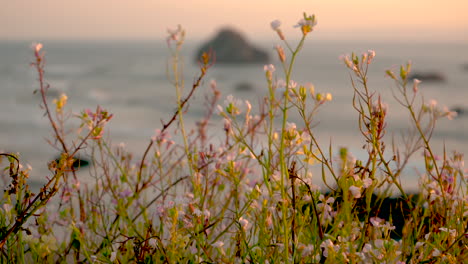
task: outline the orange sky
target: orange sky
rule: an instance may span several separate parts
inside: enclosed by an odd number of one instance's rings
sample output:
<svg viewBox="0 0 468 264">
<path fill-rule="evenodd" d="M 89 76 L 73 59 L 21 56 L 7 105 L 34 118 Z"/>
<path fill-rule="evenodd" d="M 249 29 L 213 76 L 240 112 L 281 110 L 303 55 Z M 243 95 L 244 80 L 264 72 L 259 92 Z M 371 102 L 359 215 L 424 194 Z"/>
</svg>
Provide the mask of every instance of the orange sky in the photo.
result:
<svg viewBox="0 0 468 264">
<path fill-rule="evenodd" d="M 216 0 L 1 0 L 0 11 L 0 39 L 15 40 L 78 39 L 157 39 L 165 37 L 167 28 L 181 24 L 187 31 L 189 39 L 200 39 L 212 35 L 220 26 L 229 25 L 241 29 L 251 38 L 274 37 L 268 22 L 279 18 L 283 23 L 282 27 L 287 35 L 298 34 L 292 27 L 299 19 L 303 11 L 317 14 L 318 24 L 315 35 L 320 39 L 404 40 L 468 41 L 468 0 L 289 0 L 238 0 L 234 1 Z"/>
</svg>

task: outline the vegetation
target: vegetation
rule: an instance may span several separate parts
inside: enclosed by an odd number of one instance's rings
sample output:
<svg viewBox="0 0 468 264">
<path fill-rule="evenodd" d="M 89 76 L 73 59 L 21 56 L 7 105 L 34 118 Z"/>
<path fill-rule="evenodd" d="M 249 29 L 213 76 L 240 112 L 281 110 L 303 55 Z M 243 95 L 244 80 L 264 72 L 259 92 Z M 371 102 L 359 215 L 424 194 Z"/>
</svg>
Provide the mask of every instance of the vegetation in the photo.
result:
<svg viewBox="0 0 468 264">
<path fill-rule="evenodd" d="M 28 189 L 29 170 L 21 166 L 18 156 L 8 153 L 0 154 L 6 167 L 1 178 L 10 185 L 4 191 L 0 213 L 0 246 L 2 263 L 312 263 L 461 263 L 468 258 L 468 212 L 467 173 L 463 166 L 463 155 L 457 152 L 437 154 L 430 142 L 438 118 L 452 118 L 454 114 L 420 98 L 418 88 L 419 82 L 408 80 L 412 65 L 403 65 L 397 74 L 387 70 L 387 75 L 395 82 L 394 97 L 408 113 L 412 123 L 404 138 L 390 138 L 386 133 L 387 109 L 383 99 L 368 87 L 367 72 L 375 55 L 374 51 L 342 57 L 344 64 L 349 69 L 354 96 L 352 100 L 367 155 L 364 160 L 357 160 L 343 147 L 335 157 L 332 146 L 322 147 L 315 136 L 315 116 L 322 106 L 332 99 L 332 95 L 295 82 L 291 78 L 296 57 L 316 24 L 315 16 L 304 15 L 297 25 L 302 35 L 296 47 L 291 46 L 282 33 L 279 21 L 273 21 L 271 26 L 285 44 L 276 47 L 282 70 L 279 74 L 273 65 L 265 65 L 265 73 L 267 93 L 261 105 L 254 107 L 248 102 L 228 96 L 222 105 L 218 105 L 220 94 L 214 81 L 210 84 L 212 93 L 207 99 L 207 112 L 195 130 L 187 130 L 183 119 L 192 95 L 197 92 L 214 60 L 214 54 L 204 52 L 199 61 L 200 71 L 190 90 L 183 91 L 179 53 L 183 43 L 184 32 L 180 27 L 170 33 L 167 41 L 171 55 L 171 78 L 177 97 L 177 109 L 157 131 L 140 158 L 136 158 L 122 146 L 113 146 L 104 134 L 106 124 L 113 116 L 99 106 L 94 110 L 85 110 L 78 115 L 82 126 L 71 134 L 68 121 L 72 116 L 66 106 L 67 97 L 62 95 L 51 103 L 45 98 L 49 86 L 44 80 L 44 55 L 41 44 L 34 45 L 35 61 L 31 64 L 37 71 L 43 110 L 52 128 L 51 145 L 63 153 L 60 159 L 49 163 L 50 174 L 45 184 L 36 195 Z M 411 156 L 424 153 L 424 166 L 417 196 L 408 195 L 399 180 Z M 93 181 L 81 183 L 73 164 L 78 151 L 88 153 L 92 158 L 91 174 Z M 399 210 L 403 219 L 379 218 L 392 189 L 397 190 L 398 204 L 391 210 Z M 224 137 L 211 139 L 207 126 L 217 113 L 224 119 Z M 294 112 L 301 116 L 301 123 L 290 123 L 287 118 Z M 328 190 L 322 190 L 312 183 L 312 177 L 321 179 Z M 400 221 L 402 225 L 398 232 L 394 224 Z M 180 140 L 171 139 L 180 135 Z"/>
</svg>

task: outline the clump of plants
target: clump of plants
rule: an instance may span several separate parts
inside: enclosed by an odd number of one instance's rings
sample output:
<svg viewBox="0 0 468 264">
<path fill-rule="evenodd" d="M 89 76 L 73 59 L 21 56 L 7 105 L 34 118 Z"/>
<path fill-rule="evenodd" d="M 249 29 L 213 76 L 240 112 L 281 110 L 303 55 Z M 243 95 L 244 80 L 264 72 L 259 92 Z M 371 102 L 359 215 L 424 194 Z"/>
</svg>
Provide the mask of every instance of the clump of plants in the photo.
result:
<svg viewBox="0 0 468 264">
<path fill-rule="evenodd" d="M 434 101 L 425 102 L 419 94 L 419 80 L 408 80 L 412 65 L 402 65 L 398 72 L 386 71 L 387 75 L 395 82 L 394 95 L 399 104 L 407 111 L 412 124 L 402 139 L 395 139 L 386 134 L 388 110 L 384 100 L 368 86 L 367 71 L 376 55 L 374 51 L 343 56 L 342 60 L 349 71 L 354 96 L 351 101 L 356 113 L 366 155 L 362 160 L 355 159 L 345 147 L 335 151 L 333 146 L 321 146 L 315 135 L 316 116 L 321 107 L 332 99 L 332 95 L 308 85 L 296 83 L 292 78 L 295 60 L 317 23 L 315 16 L 304 15 L 297 25 L 302 36 L 295 47 L 284 37 L 279 20 L 270 24 L 283 42 L 276 49 L 280 65 L 265 65 L 266 95 L 258 106 L 253 107 L 250 102 L 228 96 L 221 104 L 216 82 L 210 82 L 211 92 L 206 99 L 206 114 L 192 130 L 183 120 L 193 94 L 197 93 L 216 56 L 206 51 L 199 60 L 200 71 L 190 89 L 184 89 L 180 56 L 185 34 L 181 27 L 170 31 L 167 41 L 170 54 L 171 81 L 175 89 L 177 110 L 163 122 L 140 155 L 135 156 L 120 145 L 112 145 L 104 133 L 106 123 L 111 122 L 112 114 L 100 107 L 73 116 L 67 106 L 67 97 L 63 95 L 51 102 L 45 97 L 49 86 L 45 81 L 45 62 L 41 44 L 35 44 L 33 67 L 37 70 L 41 105 L 52 130 L 50 144 L 62 153 L 60 159 L 49 163 L 50 175 L 45 175 L 47 182 L 37 194 L 30 191 L 28 184 L 29 170 L 21 165 L 18 155 L 2 152 L 4 190 L 0 212 L 0 249 L 2 262 L 25 263 L 272 263 L 461 263 L 468 258 L 468 213 L 467 172 L 464 168 L 463 153 L 439 153 L 431 147 L 431 137 L 438 118 L 453 118 L 455 113 L 439 108 Z M 399 179 L 412 156 L 422 153 L 425 171 L 421 175 L 418 195 L 408 195 Z M 74 164 L 78 152 L 85 152 L 92 157 L 91 181 L 80 182 Z M 213 118 L 217 114 L 223 121 L 221 137 L 212 137 Z M 70 118 L 79 118 L 81 125 L 70 133 Z M 386 206 L 392 189 L 399 197 L 391 207 Z M 322 180 L 327 189 L 322 189 L 313 183 L 313 178 Z M 298 114 L 301 118 L 299 123 L 290 122 L 291 114 Z"/>
</svg>

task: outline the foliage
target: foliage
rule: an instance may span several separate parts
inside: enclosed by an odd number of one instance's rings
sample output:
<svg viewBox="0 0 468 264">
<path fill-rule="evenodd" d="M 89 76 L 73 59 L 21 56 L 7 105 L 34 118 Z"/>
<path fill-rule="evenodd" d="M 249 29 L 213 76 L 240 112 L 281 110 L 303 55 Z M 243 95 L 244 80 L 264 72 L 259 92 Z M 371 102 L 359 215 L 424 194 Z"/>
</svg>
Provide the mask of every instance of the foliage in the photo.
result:
<svg viewBox="0 0 468 264">
<path fill-rule="evenodd" d="M 201 85 L 207 72 L 214 62 L 214 53 L 204 53 L 199 63 L 200 72 L 190 90 L 184 94 L 179 53 L 185 34 L 181 27 L 169 32 L 167 41 L 171 55 L 171 79 L 177 95 L 177 111 L 158 129 L 139 159 L 127 152 L 124 146 L 113 146 L 104 135 L 105 125 L 113 116 L 99 106 L 95 111 L 87 110 L 78 115 L 82 125 L 74 134 L 68 133 L 67 121 L 71 116 L 66 107 L 67 97 L 63 95 L 54 101 L 54 108 L 45 98 L 49 86 L 44 80 L 44 55 L 41 44 L 34 45 L 35 61 L 31 64 L 37 70 L 43 109 L 53 131 L 49 143 L 63 153 L 60 159 L 49 164 L 51 174 L 37 195 L 30 191 L 27 182 L 29 171 L 21 166 L 17 155 L 4 153 L 0 156 L 9 160 L 2 177 L 11 183 L 4 193 L 0 213 L 0 245 L 2 262 L 28 263 L 70 262 L 103 263 L 461 263 L 468 258 L 468 213 L 467 176 L 463 166 L 463 155 L 459 153 L 437 155 L 431 146 L 430 141 L 437 119 L 445 117 L 453 118 L 454 113 L 440 108 L 433 102 L 419 101 L 418 80 L 410 87 L 410 65 L 401 66 L 399 74 L 387 70 L 387 75 L 395 81 L 394 97 L 408 112 L 412 125 L 400 142 L 388 139 L 386 129 L 388 110 L 382 98 L 368 87 L 367 72 L 376 54 L 372 51 L 343 57 L 343 62 L 349 70 L 354 96 L 352 103 L 357 113 L 360 131 L 367 154 L 365 159 L 357 160 L 343 147 L 335 158 L 332 145 L 324 149 L 315 136 L 315 116 L 322 106 L 332 99 L 332 94 L 315 91 L 314 87 L 298 84 L 291 79 L 294 63 L 305 41 L 316 25 L 316 17 L 304 15 L 297 25 L 302 35 L 296 47 L 292 47 L 282 33 L 279 20 L 270 24 L 284 44 L 276 47 L 282 71 L 278 76 L 273 64 L 264 66 L 268 94 L 254 111 L 251 103 L 228 96 L 222 105 L 217 105 L 220 95 L 215 82 L 211 83 L 212 94 L 208 97 L 206 116 L 198 122 L 196 130 L 187 130 L 184 122 L 189 100 Z M 400 177 L 410 158 L 420 152 L 424 153 L 424 167 L 417 196 L 407 194 L 401 184 Z M 80 182 L 73 164 L 79 151 L 92 155 L 91 182 Z M 224 138 L 211 139 L 207 127 L 216 113 L 224 120 Z M 393 187 L 401 197 L 384 219 L 380 217 Z M 329 190 L 325 192 L 312 183 L 312 177 L 321 178 Z M 288 118 L 293 111 L 301 116 L 301 124 L 289 123 Z M 312 176 L 313 168 L 318 168 L 319 175 Z M 181 140 L 171 139 L 175 135 L 181 135 Z"/>
</svg>

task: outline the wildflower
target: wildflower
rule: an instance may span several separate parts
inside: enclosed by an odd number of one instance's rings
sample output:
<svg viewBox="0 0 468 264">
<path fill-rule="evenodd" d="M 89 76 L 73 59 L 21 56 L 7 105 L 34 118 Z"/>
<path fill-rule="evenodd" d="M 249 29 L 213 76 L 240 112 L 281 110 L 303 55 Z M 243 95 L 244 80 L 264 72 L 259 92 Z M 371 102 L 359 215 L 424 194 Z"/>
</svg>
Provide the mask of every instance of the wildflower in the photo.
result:
<svg viewBox="0 0 468 264">
<path fill-rule="evenodd" d="M 239 218 L 239 223 L 242 227 L 245 230 L 243 231 L 247 230 L 247 229 L 249 225 L 249 221 L 242 217 Z"/>
<path fill-rule="evenodd" d="M 271 81 L 272 79 L 273 72 L 275 71 L 275 68 L 273 64 L 268 64 L 270 65 L 264 65 L 264 69 L 267 79 L 267 80 Z"/>
<path fill-rule="evenodd" d="M 282 23 L 278 20 L 275 20 L 271 22 L 270 25 L 273 30 L 276 31 L 281 40 L 285 40 L 285 38 L 280 28 L 281 24 Z"/>
<path fill-rule="evenodd" d="M 361 197 L 361 188 L 359 187 L 357 187 L 353 185 L 354 186 L 349 187 L 349 190 L 354 198 L 356 198 L 356 199 Z"/>
<path fill-rule="evenodd" d="M 128 197 L 132 195 L 132 191 L 128 189 L 123 191 L 122 191 L 118 194 L 120 198 L 122 198 L 123 199 Z"/>
<path fill-rule="evenodd" d="M 367 188 L 372 185 L 373 181 L 372 179 L 368 178 L 367 178 L 362 181 L 363 183 L 363 187 L 366 188 Z"/>
<path fill-rule="evenodd" d="M 436 257 L 441 255 L 441 253 L 438 249 L 434 249 L 434 251 L 432 253 L 432 257 Z"/>
<path fill-rule="evenodd" d="M 296 82 L 292 80 L 290 80 L 289 84 L 289 88 L 292 89 L 296 88 L 297 86 L 297 82 Z"/>
<path fill-rule="evenodd" d="M 333 243 L 329 238 L 321 243 L 320 247 L 323 248 L 323 255 L 324 257 L 328 257 L 329 253 L 329 251 L 330 249 L 333 253 L 335 247 Z"/>
<path fill-rule="evenodd" d="M 280 26 L 281 26 L 281 21 L 277 20 L 275 20 L 270 23 L 271 27 L 274 31 L 278 31 Z"/>
<path fill-rule="evenodd" d="M 64 94 L 61 94 L 60 98 L 58 100 L 56 99 L 53 100 L 53 103 L 56 104 L 56 109 L 57 113 L 62 113 L 63 107 L 66 105 L 68 97 Z"/>
<path fill-rule="evenodd" d="M 302 257 L 306 257 L 311 255 L 313 253 L 314 249 L 314 245 L 310 244 L 311 245 L 305 246 L 303 244 L 302 254 L 301 252 Z"/>
<path fill-rule="evenodd" d="M 35 53 L 39 53 L 42 48 L 43 48 L 43 44 L 34 42 L 31 45 L 31 47 L 34 51 Z"/>
<path fill-rule="evenodd" d="M 117 253 L 118 252 L 115 251 L 111 252 L 110 257 L 110 261 L 113 262 L 116 260 Z"/>
<path fill-rule="evenodd" d="M 211 245 L 214 247 L 217 248 L 222 248 L 224 246 L 224 242 L 220 241 L 217 241 Z"/>
<path fill-rule="evenodd" d="M 275 72 L 275 66 L 272 64 L 268 64 L 270 65 L 264 65 L 264 70 L 265 72 L 269 71 L 271 72 Z"/>
<path fill-rule="evenodd" d="M 375 56 L 376 54 L 374 50 L 368 50 L 368 51 L 363 53 L 362 56 L 362 62 L 368 64 L 370 64 Z M 346 64 L 349 68 L 353 68 L 354 71 L 354 67 L 352 67 L 348 66 L 351 63 L 347 62 L 345 62 Z M 353 63 L 353 65 L 355 64 L 357 63 Z M 349 57 L 348 60 L 349 61 Z"/>
<path fill-rule="evenodd" d="M 371 217 L 369 220 L 374 227 L 380 227 L 381 225 L 385 220 L 378 217 Z"/>
<path fill-rule="evenodd" d="M 350 59 L 349 55 L 342 55 L 338 58 L 343 61 L 347 67 L 351 69 L 353 66 L 354 65 Z"/>
<path fill-rule="evenodd" d="M 228 95 L 225 100 L 224 103 L 225 107 L 226 106 L 224 110 L 229 114 L 235 116 L 235 115 L 239 115 L 241 113 L 240 108 L 242 107 L 243 103 L 240 99 L 236 99 L 233 95 Z M 218 106 L 218 109 L 221 114 L 223 112 L 223 108 L 220 106 Z"/>
<path fill-rule="evenodd" d="M 157 206 L 156 209 L 156 214 L 157 216 L 162 218 L 163 217 L 165 216 L 166 212 L 166 211 L 164 207 L 165 206 Z"/>
<path fill-rule="evenodd" d="M 418 89 L 418 85 L 422 82 L 420 80 L 415 78 L 414 80 L 413 78 L 413 92 L 416 93 L 417 93 Z"/>
<path fill-rule="evenodd" d="M 211 215 L 210 211 L 207 209 L 206 208 L 203 212 L 203 215 L 207 218 L 209 218 Z"/>
<path fill-rule="evenodd" d="M 202 211 L 200 209 L 196 208 L 195 208 L 193 212 L 193 214 L 197 216 L 201 216 L 202 215 Z"/>
<path fill-rule="evenodd" d="M 3 209 L 5 212 L 5 213 L 9 214 L 11 210 L 11 209 L 14 207 L 10 204 L 5 203 L 4 205 L 3 203 Z"/>
<path fill-rule="evenodd" d="M 451 111 L 446 107 L 445 106 L 443 110 L 444 112 L 443 116 L 445 116 L 450 120 L 452 120 L 459 114 L 455 111 Z"/>
<path fill-rule="evenodd" d="M 315 17 L 315 15 L 307 16 L 304 12 L 304 18 L 299 20 L 299 21 L 294 27 L 300 27 L 303 34 L 304 35 L 308 34 L 308 33 L 313 31 L 314 26 L 317 25 L 317 21 Z"/>
<path fill-rule="evenodd" d="M 279 79 L 275 84 L 276 88 L 279 89 L 284 89 L 286 87 L 286 83 L 283 79 Z"/>
<path fill-rule="evenodd" d="M 167 41 L 168 45 L 171 41 L 175 41 L 177 44 L 181 44 L 185 35 L 185 31 L 182 29 L 181 25 L 178 25 L 176 29 L 167 29 L 167 31 L 169 35 L 167 38 Z"/>
<path fill-rule="evenodd" d="M 321 213 L 321 220 L 325 222 L 332 220 L 332 219 L 336 213 L 337 212 L 334 212 L 331 206 L 334 202 L 336 200 L 332 197 L 330 197 L 325 201 L 324 202 L 325 198 L 322 194 L 319 197 L 319 201 L 320 199 L 321 203 L 317 204 L 317 208 Z"/>
<path fill-rule="evenodd" d="M 367 64 L 370 64 L 375 56 L 376 56 L 376 52 L 373 50 L 369 50 L 367 51 L 368 57 Z"/>
</svg>

